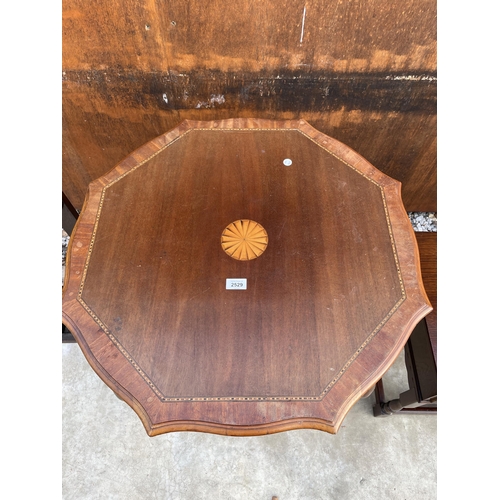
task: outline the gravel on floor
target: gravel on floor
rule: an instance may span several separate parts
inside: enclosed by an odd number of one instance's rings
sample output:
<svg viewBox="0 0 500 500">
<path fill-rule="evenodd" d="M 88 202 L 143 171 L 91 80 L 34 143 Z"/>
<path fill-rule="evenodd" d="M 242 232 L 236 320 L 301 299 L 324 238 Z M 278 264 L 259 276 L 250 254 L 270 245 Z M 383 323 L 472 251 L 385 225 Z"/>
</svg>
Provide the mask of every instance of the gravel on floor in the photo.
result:
<svg viewBox="0 0 500 500">
<path fill-rule="evenodd" d="M 65 263 L 65 260 L 69 242 L 70 237 L 63 228 L 62 233 L 62 264 L 64 267 Z"/>
<path fill-rule="evenodd" d="M 407 212 L 413 227 L 416 232 L 437 232 L 437 217 L 436 212 Z"/>
</svg>

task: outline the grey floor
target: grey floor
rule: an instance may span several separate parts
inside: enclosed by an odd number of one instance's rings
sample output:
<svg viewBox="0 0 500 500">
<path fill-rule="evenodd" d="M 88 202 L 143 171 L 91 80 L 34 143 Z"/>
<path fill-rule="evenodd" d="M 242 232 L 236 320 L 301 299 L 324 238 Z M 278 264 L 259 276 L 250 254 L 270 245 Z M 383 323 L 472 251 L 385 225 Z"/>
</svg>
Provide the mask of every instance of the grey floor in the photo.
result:
<svg viewBox="0 0 500 500">
<path fill-rule="evenodd" d="M 298 430 L 258 437 L 231 437 L 191 432 L 170 433 L 150 438 L 133 410 L 114 395 L 89 366 L 77 344 L 62 344 L 62 461 L 62 487 L 64 499 L 147 500 L 151 499 L 180 500 L 206 499 L 211 500 L 271 500 L 273 496 L 281 500 L 317 500 L 321 499 L 360 500 L 379 498 L 401 500 L 428 500 L 437 498 L 437 417 L 433 415 L 397 415 L 385 418 L 373 418 L 374 395 L 359 401 L 348 414 L 336 436 L 314 430 Z M 383 378 L 388 398 L 394 398 L 408 387 L 403 354 Z"/>
<path fill-rule="evenodd" d="M 172 499 L 225 499 L 271 500 L 274 495 L 280 500 L 354 499 L 359 500 L 379 498 L 405 500 L 425 500 L 437 498 L 437 464 L 436 455 L 437 417 L 433 415 L 400 415 L 383 418 L 372 417 L 373 395 L 357 403 L 345 419 L 337 435 L 313 430 L 298 430 L 258 437 L 230 437 L 190 432 L 177 432 L 149 438 L 135 412 L 112 392 L 90 368 L 77 344 L 62 344 L 63 444 L 62 486 L 64 499 L 114 499 L 127 500 Z M 400 357 L 383 379 L 389 396 L 394 397 L 407 386 L 404 368 L 404 358 Z"/>
</svg>

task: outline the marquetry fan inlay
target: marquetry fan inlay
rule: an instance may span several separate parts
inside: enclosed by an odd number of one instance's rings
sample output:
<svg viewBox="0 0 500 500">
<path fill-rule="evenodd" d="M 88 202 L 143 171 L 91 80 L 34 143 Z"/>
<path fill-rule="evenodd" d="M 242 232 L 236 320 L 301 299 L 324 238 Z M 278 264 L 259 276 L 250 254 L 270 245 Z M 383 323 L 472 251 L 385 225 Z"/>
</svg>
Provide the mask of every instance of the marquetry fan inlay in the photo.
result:
<svg viewBox="0 0 500 500">
<path fill-rule="evenodd" d="M 254 259 L 260 256 L 266 249 L 268 242 L 268 235 L 264 228 L 259 224 L 251 220 L 243 219 L 232 222 L 223 231 L 221 238 L 221 245 L 224 251 L 230 256 L 235 259 L 244 261 Z"/>
</svg>

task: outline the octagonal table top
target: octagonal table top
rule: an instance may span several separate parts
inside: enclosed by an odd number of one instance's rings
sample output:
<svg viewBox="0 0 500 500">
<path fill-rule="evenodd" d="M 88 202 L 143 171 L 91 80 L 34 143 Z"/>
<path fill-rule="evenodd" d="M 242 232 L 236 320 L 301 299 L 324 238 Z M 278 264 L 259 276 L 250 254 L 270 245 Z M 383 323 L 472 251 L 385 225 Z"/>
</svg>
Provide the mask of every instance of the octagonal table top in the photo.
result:
<svg viewBox="0 0 500 500">
<path fill-rule="evenodd" d="M 69 244 L 63 296 L 63 321 L 72 332 L 91 366 L 109 387 L 136 411 L 150 436 L 176 430 L 194 430 L 234 435 L 256 435 L 298 428 L 315 428 L 335 433 L 352 405 L 373 387 L 398 356 L 416 323 L 432 310 L 422 284 L 416 238 L 401 200 L 401 183 L 383 174 L 349 147 L 319 132 L 303 120 L 277 121 L 254 119 L 232 119 L 208 122 L 187 121 L 136 150 L 104 176 L 92 182 Z"/>
</svg>

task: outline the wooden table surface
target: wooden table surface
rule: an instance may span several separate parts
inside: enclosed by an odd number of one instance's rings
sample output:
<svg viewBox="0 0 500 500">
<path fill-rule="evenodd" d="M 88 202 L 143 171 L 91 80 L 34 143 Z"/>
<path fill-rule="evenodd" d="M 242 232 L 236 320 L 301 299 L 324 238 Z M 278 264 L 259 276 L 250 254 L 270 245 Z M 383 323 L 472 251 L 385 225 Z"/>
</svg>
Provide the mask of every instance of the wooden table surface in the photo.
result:
<svg viewBox="0 0 500 500">
<path fill-rule="evenodd" d="M 63 323 L 71 330 L 91 366 L 108 385 L 137 412 L 150 436 L 176 430 L 194 430 L 234 435 L 258 435 L 298 428 L 315 428 L 335 433 L 351 406 L 376 383 L 395 360 L 417 322 L 432 310 L 422 284 L 416 238 L 401 200 L 401 183 L 383 174 L 350 148 L 314 129 L 303 120 L 285 121 L 233 119 L 210 122 L 185 121 L 132 153 L 109 172 L 89 185 L 86 201 L 70 240 L 63 293 Z"/>
</svg>

